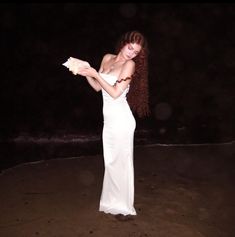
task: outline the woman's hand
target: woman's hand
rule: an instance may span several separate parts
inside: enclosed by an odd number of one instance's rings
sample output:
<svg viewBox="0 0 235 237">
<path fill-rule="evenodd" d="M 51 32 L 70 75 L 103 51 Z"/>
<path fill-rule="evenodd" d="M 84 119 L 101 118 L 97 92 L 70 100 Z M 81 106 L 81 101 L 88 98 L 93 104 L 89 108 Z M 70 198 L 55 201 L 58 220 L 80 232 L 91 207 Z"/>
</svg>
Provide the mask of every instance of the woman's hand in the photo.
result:
<svg viewBox="0 0 235 237">
<path fill-rule="evenodd" d="M 80 74 L 80 71 L 86 68 L 90 68 L 90 64 L 87 62 L 76 58 L 70 57 L 67 62 L 68 62 L 68 67 L 69 71 L 70 71 L 75 75 Z"/>
<path fill-rule="evenodd" d="M 98 72 L 92 67 L 88 67 L 90 68 L 84 68 L 79 71 L 78 74 L 86 77 L 91 77 L 95 79 L 98 77 Z"/>
</svg>

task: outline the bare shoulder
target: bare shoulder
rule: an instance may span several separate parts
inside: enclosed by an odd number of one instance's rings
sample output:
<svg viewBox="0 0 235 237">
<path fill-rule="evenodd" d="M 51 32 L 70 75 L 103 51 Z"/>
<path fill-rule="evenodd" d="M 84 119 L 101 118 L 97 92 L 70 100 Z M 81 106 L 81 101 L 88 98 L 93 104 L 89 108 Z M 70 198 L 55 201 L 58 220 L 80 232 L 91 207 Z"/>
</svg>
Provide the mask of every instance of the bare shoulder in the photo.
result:
<svg viewBox="0 0 235 237">
<path fill-rule="evenodd" d="M 111 60 L 114 55 L 109 53 L 108 53 L 104 55 L 102 59 L 99 71 L 101 71 L 99 72 L 103 71 L 103 69 L 104 65 L 105 65 Z"/>
<path fill-rule="evenodd" d="M 121 75 L 120 73 L 121 78 L 129 77 L 134 73 L 135 69 L 135 62 L 133 60 L 129 60 L 125 62 L 122 68 Z"/>
<path fill-rule="evenodd" d="M 135 62 L 132 60 L 128 60 L 126 63 L 131 66 L 135 66 Z"/>
<path fill-rule="evenodd" d="M 128 68 L 135 68 L 135 62 L 133 60 L 129 60 L 125 62 L 124 66 Z"/>
<path fill-rule="evenodd" d="M 109 60 L 115 56 L 116 55 L 108 53 L 104 55 L 103 58 L 104 61 L 108 61 Z"/>
</svg>

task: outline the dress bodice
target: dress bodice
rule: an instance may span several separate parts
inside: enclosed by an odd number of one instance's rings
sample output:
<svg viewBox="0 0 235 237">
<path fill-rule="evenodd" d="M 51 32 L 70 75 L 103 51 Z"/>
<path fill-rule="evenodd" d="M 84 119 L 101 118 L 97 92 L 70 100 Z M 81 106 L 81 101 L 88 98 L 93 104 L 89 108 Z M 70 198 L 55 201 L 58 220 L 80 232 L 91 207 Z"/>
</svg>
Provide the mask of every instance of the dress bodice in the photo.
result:
<svg viewBox="0 0 235 237">
<path fill-rule="evenodd" d="M 129 84 L 128 86 L 123 92 L 117 99 L 113 99 L 102 87 L 102 93 L 104 100 L 110 99 L 113 100 L 121 99 L 126 98 L 126 94 L 128 93 L 129 89 Z M 114 85 L 116 82 L 118 78 L 116 76 L 104 73 L 100 73 L 101 76 L 105 81 L 111 85 Z"/>
</svg>

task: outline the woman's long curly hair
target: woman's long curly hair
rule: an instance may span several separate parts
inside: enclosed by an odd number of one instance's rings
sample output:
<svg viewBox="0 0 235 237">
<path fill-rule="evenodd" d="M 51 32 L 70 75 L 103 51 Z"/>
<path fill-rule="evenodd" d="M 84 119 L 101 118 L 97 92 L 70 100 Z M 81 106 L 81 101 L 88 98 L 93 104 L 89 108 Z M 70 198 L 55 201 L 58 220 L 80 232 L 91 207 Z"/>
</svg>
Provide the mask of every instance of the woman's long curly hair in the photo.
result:
<svg viewBox="0 0 235 237">
<path fill-rule="evenodd" d="M 150 114 L 149 103 L 148 77 L 148 45 L 145 37 L 140 32 L 136 31 L 131 31 L 124 34 L 120 39 L 117 45 L 116 49 L 116 53 L 119 53 L 124 46 L 129 43 L 135 43 L 141 45 L 141 50 L 138 54 L 133 60 L 135 63 L 135 71 L 131 78 L 130 89 L 127 95 L 127 100 L 133 112 L 137 114 L 141 118 L 148 116 Z"/>
</svg>

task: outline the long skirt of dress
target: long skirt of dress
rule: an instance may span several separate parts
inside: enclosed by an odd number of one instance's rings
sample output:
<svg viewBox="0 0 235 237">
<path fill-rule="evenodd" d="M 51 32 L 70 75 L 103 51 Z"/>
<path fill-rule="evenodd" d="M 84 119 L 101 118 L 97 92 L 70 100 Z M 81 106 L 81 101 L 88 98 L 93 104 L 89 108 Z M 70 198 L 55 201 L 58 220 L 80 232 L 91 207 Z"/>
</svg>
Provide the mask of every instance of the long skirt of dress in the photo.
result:
<svg viewBox="0 0 235 237">
<path fill-rule="evenodd" d="M 99 210 L 111 214 L 136 215 L 136 211 L 134 207 L 134 177 L 133 156 L 134 134 L 136 123 L 132 113 L 126 100 L 123 97 L 122 99 L 113 101 L 109 103 L 104 103 L 103 110 L 104 120 L 104 124 L 102 137 L 103 141 L 103 145 L 104 165 L 105 167 L 102 191 Z"/>
</svg>

